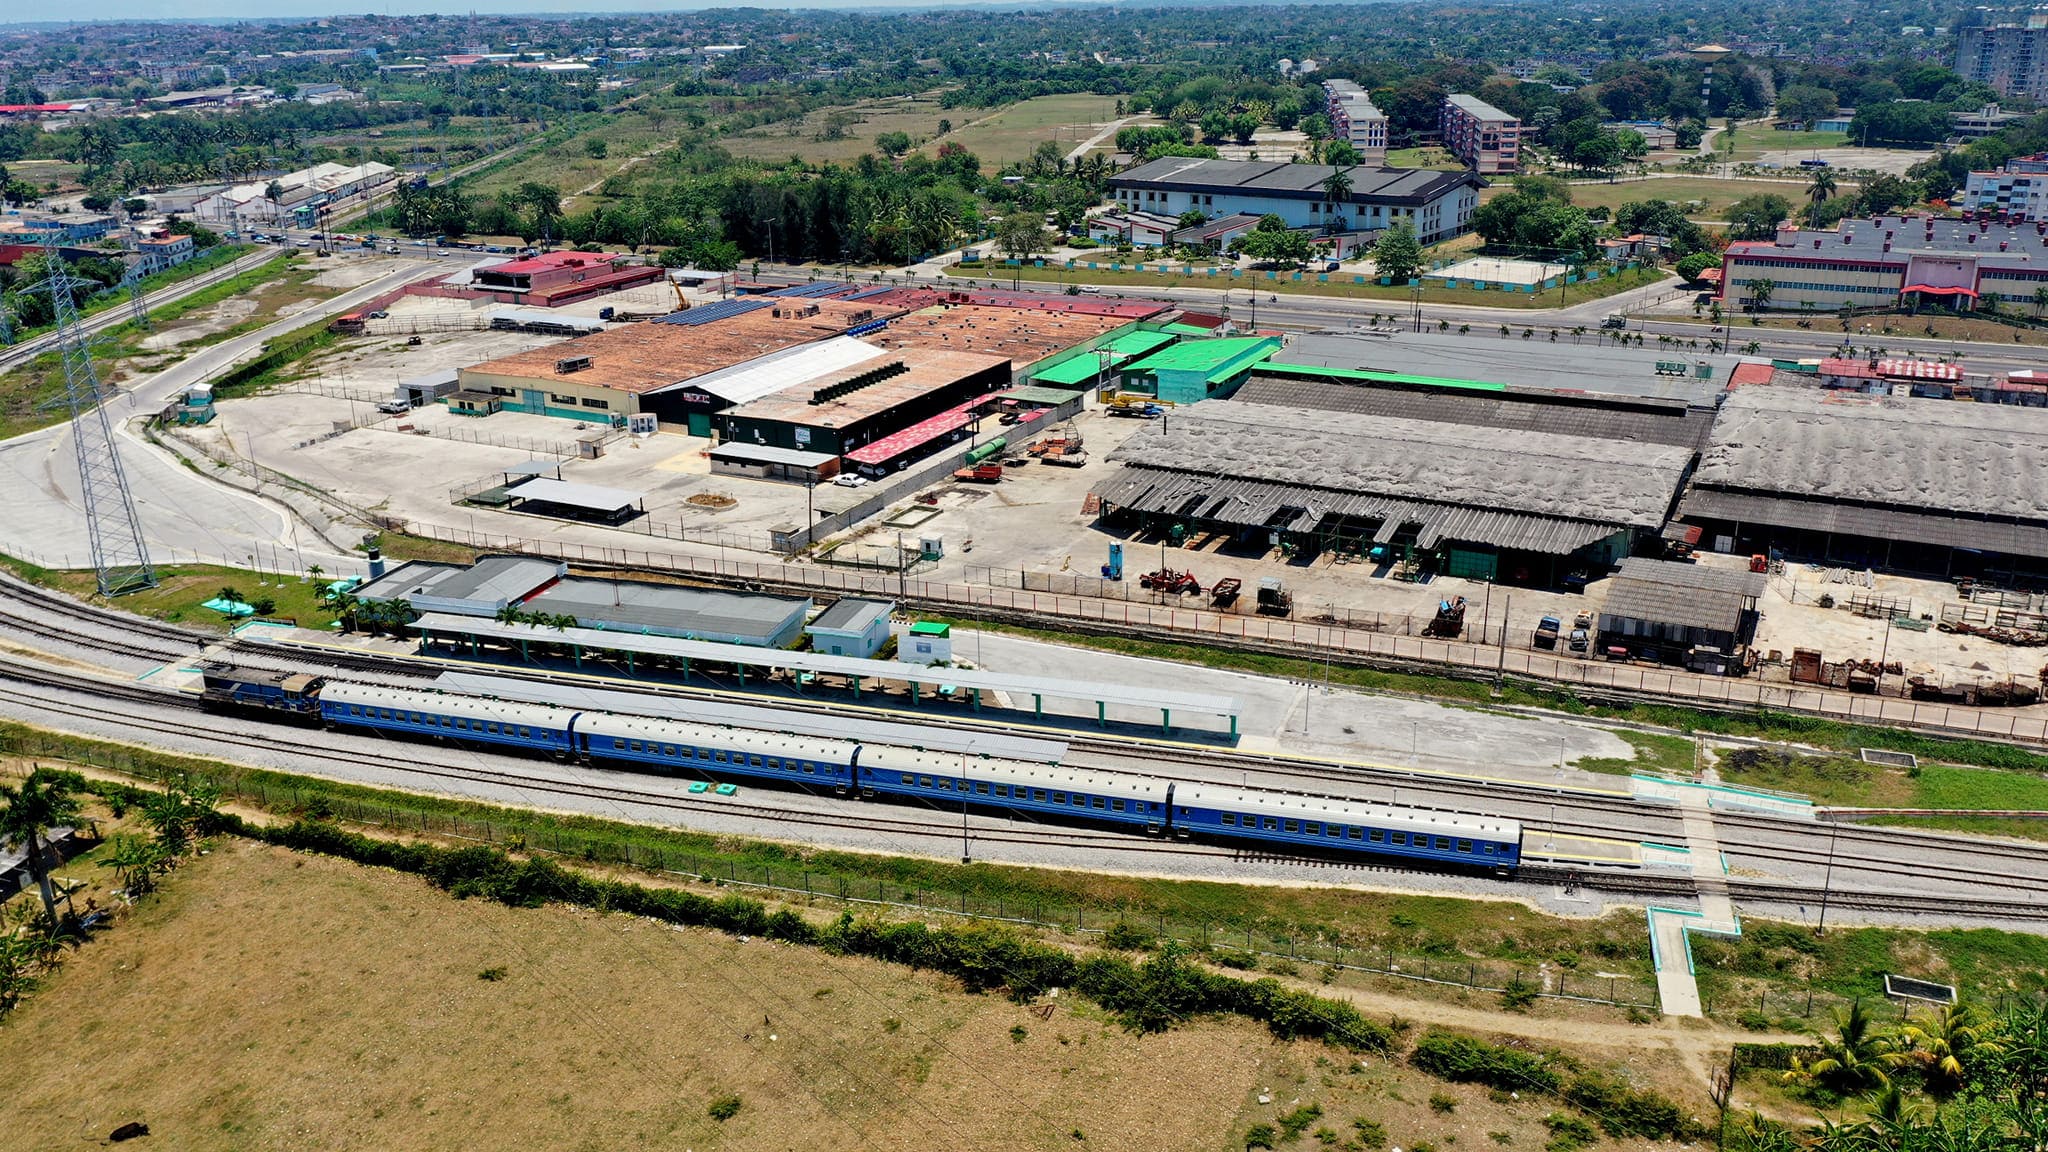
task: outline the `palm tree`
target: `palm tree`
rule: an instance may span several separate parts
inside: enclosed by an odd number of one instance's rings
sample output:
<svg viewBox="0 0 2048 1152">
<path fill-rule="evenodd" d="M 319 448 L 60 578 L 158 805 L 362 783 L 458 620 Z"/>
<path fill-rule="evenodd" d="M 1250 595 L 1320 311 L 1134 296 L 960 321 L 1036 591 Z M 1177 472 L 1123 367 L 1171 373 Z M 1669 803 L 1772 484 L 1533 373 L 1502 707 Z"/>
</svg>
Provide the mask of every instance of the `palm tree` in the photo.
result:
<svg viewBox="0 0 2048 1152">
<path fill-rule="evenodd" d="M 1815 1045 L 1820 1055 L 1809 1063 L 1796 1059 L 1784 1078 L 1789 1081 L 1816 1083 L 1840 1094 L 1848 1095 L 1883 1087 L 1890 1082 L 1885 1070 L 1886 1059 L 1893 1046 L 1893 1038 L 1878 1030 L 1875 1021 L 1859 999 L 1837 1016 L 1838 1030 L 1834 1039 L 1823 1038 Z"/>
<path fill-rule="evenodd" d="M 322 565 L 316 563 L 308 566 L 307 572 L 309 576 L 316 585 L 320 582 L 325 570 Z"/>
<path fill-rule="evenodd" d="M 1810 216 L 1817 224 L 1819 207 L 1836 193 L 1837 185 L 1831 168 L 1822 167 L 1815 169 L 1809 183 L 1808 195 L 1811 205 Z"/>
<path fill-rule="evenodd" d="M 2048 283 L 2035 287 L 2032 297 L 2037 320 L 2041 316 L 2043 309 L 2048 307 Z"/>
<path fill-rule="evenodd" d="M 1750 291 L 1750 304 L 1752 313 L 1759 312 L 1768 307 L 1775 288 L 1775 282 L 1767 278 L 1760 278 L 1751 282 Z"/>
<path fill-rule="evenodd" d="M 146 895 L 156 887 L 156 878 L 166 865 L 166 855 L 161 844 L 149 838 L 133 835 L 121 835 L 113 838 L 101 866 L 113 868 L 122 887 L 133 897 Z"/>
<path fill-rule="evenodd" d="M 1962 1090 L 1968 1080 L 1968 1066 L 1980 1056 L 1996 1056 L 2002 1049 L 1996 1041 L 1986 1038 L 1990 1027 L 1971 1005 L 1944 1005 L 1924 1016 L 1914 1019 L 1898 1031 L 1902 1047 L 1886 1056 L 1885 1062 L 1892 1067 L 1911 1067 L 1919 1070 L 1929 1094 L 1944 1102 Z"/>
<path fill-rule="evenodd" d="M 526 615 L 517 602 L 509 602 L 498 610 L 494 617 L 495 621 L 502 624 L 515 624 L 525 622 Z"/>
<path fill-rule="evenodd" d="M 1348 203 L 1353 186 L 1348 167 L 1334 169 L 1321 183 L 1324 199 L 1329 206 L 1325 224 L 1325 231 L 1335 232 L 1339 230 L 1339 206 Z"/>
<path fill-rule="evenodd" d="M 55 895 L 47 865 L 45 839 L 53 829 L 73 824 L 80 818 L 81 808 L 63 777 L 47 769 L 37 768 L 16 788 L 0 786 L 0 842 L 20 844 L 27 851 L 26 864 L 39 889 L 45 912 L 52 924 L 56 922 Z"/>
</svg>

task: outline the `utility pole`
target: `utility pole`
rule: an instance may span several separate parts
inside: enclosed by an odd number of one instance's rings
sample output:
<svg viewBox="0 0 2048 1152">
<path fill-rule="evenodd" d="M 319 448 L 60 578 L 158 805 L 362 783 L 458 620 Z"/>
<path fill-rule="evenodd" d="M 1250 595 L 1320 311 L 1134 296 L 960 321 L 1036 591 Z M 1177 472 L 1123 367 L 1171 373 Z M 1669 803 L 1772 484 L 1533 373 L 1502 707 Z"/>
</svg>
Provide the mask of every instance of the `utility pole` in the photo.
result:
<svg viewBox="0 0 2048 1152">
<path fill-rule="evenodd" d="M 109 597 L 155 586 L 157 581 L 134 500 L 117 451 L 104 391 L 91 357 L 88 340 L 75 308 L 74 282 L 62 259 L 56 238 L 52 235 L 45 247 L 47 277 L 42 286 L 51 294 L 58 341 L 92 557 L 100 593 Z"/>
<path fill-rule="evenodd" d="M 1823 884 L 1823 894 L 1816 931 L 1816 935 L 1825 935 L 1825 923 L 1831 889 L 1831 882 L 1840 822 L 1830 821 L 1830 842 Z"/>
</svg>

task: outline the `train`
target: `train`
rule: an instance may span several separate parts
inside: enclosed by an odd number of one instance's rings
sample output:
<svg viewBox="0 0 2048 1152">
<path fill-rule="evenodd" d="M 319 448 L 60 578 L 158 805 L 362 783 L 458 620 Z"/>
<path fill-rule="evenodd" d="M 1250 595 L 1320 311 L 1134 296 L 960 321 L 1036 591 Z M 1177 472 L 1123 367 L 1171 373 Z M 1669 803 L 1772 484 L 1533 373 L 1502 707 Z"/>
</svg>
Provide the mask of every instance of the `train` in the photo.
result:
<svg viewBox="0 0 2048 1152">
<path fill-rule="evenodd" d="M 1171 780 L 980 754 L 958 754 L 868 740 L 842 739 L 332 680 L 312 675 L 249 670 L 215 662 L 202 669 L 202 699 L 208 706 L 248 710 L 336 728 L 452 741 L 655 772 L 770 781 L 860 800 L 892 799 L 1110 826 L 1155 837 L 1203 840 L 1344 857 L 1371 857 L 1510 876 L 1518 866 L 1522 835 L 1518 822 L 1197 781 Z"/>
</svg>

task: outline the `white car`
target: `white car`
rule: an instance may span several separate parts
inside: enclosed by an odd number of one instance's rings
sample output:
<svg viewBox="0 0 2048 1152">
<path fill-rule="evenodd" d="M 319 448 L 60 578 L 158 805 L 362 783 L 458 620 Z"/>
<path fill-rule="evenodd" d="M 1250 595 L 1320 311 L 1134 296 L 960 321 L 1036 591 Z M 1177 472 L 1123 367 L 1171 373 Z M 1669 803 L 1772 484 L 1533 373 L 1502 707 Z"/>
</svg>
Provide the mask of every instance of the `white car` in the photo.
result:
<svg viewBox="0 0 2048 1152">
<path fill-rule="evenodd" d="M 866 477 L 853 473 L 839 473 L 832 481 L 833 485 L 855 488 L 868 485 L 872 482 Z"/>
</svg>

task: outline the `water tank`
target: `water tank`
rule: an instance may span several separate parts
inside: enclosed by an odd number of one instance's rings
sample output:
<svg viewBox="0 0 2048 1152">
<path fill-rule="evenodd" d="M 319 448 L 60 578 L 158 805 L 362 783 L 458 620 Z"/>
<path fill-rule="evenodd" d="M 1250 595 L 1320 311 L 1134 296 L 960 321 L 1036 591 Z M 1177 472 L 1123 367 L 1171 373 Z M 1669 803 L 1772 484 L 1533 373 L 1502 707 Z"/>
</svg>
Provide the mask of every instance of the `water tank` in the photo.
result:
<svg viewBox="0 0 2048 1152">
<path fill-rule="evenodd" d="M 1007 446 L 1007 438 L 999 437 L 969 451 L 966 458 L 969 464 L 976 464 L 988 459 L 1002 452 Z"/>
</svg>

